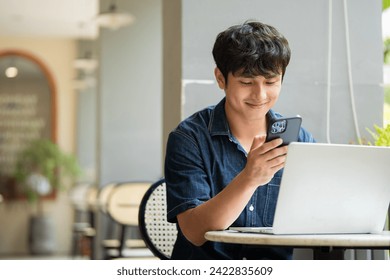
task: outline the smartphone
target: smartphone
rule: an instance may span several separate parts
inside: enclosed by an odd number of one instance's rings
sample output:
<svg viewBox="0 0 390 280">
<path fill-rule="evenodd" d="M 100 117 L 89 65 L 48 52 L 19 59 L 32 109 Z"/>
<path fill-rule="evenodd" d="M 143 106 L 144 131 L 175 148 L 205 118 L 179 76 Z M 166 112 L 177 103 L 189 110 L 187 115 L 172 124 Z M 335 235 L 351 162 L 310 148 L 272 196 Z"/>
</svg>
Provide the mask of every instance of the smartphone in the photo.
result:
<svg viewBox="0 0 390 280">
<path fill-rule="evenodd" d="M 282 146 L 287 145 L 291 142 L 295 142 L 298 141 L 298 138 L 302 120 L 301 116 L 294 116 L 296 117 L 291 117 L 275 119 L 270 120 L 268 125 L 266 141 L 267 142 L 280 137 L 283 141 Z"/>
</svg>

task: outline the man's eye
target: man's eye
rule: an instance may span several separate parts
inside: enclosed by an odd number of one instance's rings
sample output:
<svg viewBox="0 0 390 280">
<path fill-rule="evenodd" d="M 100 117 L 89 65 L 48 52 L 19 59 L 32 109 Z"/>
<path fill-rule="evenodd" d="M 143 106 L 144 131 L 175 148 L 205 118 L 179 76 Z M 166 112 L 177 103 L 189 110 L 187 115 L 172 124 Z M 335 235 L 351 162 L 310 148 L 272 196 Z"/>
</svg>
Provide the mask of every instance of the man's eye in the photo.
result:
<svg viewBox="0 0 390 280">
<path fill-rule="evenodd" d="M 266 81 L 266 84 L 269 85 L 277 84 L 279 80 L 270 80 Z"/>
<path fill-rule="evenodd" d="M 241 84 L 246 85 L 250 85 L 253 83 L 249 81 L 241 81 Z"/>
</svg>

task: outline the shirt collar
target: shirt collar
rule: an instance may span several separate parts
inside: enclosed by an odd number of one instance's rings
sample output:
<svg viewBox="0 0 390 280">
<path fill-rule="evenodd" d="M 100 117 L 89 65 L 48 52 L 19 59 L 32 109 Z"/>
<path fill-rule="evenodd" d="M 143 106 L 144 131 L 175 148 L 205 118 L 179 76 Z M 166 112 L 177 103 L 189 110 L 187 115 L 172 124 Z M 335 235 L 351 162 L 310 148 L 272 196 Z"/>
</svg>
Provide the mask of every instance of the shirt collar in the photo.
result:
<svg viewBox="0 0 390 280">
<path fill-rule="evenodd" d="M 214 108 L 211 114 L 211 118 L 210 119 L 208 128 L 211 135 L 211 136 L 220 135 L 230 135 L 230 130 L 225 111 L 225 104 L 226 98 L 224 97 Z M 271 109 L 267 114 L 267 118 L 270 119 L 277 119 L 278 115 Z"/>
<path fill-rule="evenodd" d="M 226 99 L 224 97 L 214 108 L 211 114 L 211 117 L 209 123 L 209 129 L 211 136 L 220 135 L 229 135 L 229 131 L 230 131 L 228 123 L 226 118 L 225 107 L 225 103 Z"/>
</svg>

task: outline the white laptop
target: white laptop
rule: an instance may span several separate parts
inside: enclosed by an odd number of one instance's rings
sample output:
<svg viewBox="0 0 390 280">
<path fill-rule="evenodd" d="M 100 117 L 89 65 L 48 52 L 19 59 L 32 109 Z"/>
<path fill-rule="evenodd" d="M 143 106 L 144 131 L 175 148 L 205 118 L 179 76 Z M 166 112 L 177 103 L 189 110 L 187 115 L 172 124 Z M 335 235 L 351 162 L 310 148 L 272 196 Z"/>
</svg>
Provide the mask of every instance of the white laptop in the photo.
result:
<svg viewBox="0 0 390 280">
<path fill-rule="evenodd" d="M 294 142 L 289 145 L 286 162 L 282 179 L 272 228 L 229 228 L 237 231 L 282 234 L 325 234 L 378 233 L 383 231 L 390 201 L 390 147 L 310 143 L 302 143 Z"/>
</svg>

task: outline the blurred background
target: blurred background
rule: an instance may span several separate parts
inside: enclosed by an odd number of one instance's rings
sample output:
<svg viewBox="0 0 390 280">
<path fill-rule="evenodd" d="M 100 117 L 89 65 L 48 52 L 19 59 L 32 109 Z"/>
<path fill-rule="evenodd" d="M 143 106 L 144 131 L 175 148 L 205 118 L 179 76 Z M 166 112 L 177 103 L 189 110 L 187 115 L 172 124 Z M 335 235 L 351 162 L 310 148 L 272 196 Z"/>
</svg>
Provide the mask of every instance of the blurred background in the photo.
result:
<svg viewBox="0 0 390 280">
<path fill-rule="evenodd" d="M 320 1 L 300 0 L 195 0 L 16 0 L 12 1 L 0 0 L 0 250 L 0 259 L 43 257 L 74 258 L 75 224 L 80 206 L 86 214 L 90 209 L 87 202 L 79 202 L 89 186 L 98 190 L 113 182 L 142 181 L 154 182 L 162 177 L 165 145 L 168 133 L 184 118 L 206 106 L 215 104 L 224 96 L 215 83 L 213 75 L 214 67 L 211 51 L 216 35 L 229 26 L 253 19 L 273 25 L 288 38 L 292 52 L 292 58 L 284 79 L 281 97 L 275 109 L 286 116 L 302 115 L 303 126 L 313 133 L 318 142 L 341 143 L 374 143 L 375 126 L 385 129 L 390 119 L 390 42 L 390 17 L 389 0 L 324 0 Z M 109 225 L 103 214 L 95 211 L 92 223 L 95 231 L 87 249 L 77 256 L 99 259 L 103 258 L 103 250 L 100 245 Z M 56 182 L 45 176 L 41 177 L 37 166 L 25 160 L 41 158 L 40 150 L 48 150 L 59 165 L 69 171 L 69 176 L 62 175 L 63 180 Z M 53 231 L 41 249 L 33 248 L 31 235 L 35 230 L 30 219 L 39 216 L 49 216 L 50 220 L 43 223 Z M 30 147 L 38 139 L 49 139 L 56 147 L 43 143 Z"/>
</svg>

